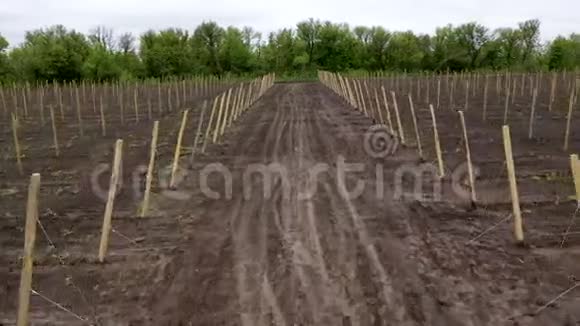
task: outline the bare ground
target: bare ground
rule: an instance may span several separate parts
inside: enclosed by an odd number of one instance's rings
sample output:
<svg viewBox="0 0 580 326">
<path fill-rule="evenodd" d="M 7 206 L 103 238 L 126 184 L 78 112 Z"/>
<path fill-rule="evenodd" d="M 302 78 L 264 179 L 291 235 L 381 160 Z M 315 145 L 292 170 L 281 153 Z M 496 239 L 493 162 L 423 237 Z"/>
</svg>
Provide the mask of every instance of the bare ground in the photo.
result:
<svg viewBox="0 0 580 326">
<path fill-rule="evenodd" d="M 42 255 L 35 271 L 35 288 L 99 325 L 458 325 L 577 325 L 580 321 L 579 288 L 544 310 L 547 303 L 576 282 L 573 275 L 580 275 L 578 238 L 571 239 L 571 245 L 561 250 L 555 242 L 538 241 L 523 248 L 513 245 L 507 207 L 493 210 L 441 203 L 427 203 L 396 198 L 394 184 L 396 170 L 403 165 L 418 165 L 419 159 L 414 148 L 401 148 L 392 156 L 373 158 L 363 149 L 364 134 L 373 123 L 320 84 L 277 84 L 227 132 L 222 144 L 214 145 L 187 170 L 178 191 L 154 196 L 154 217 L 137 219 L 127 212 L 113 222 L 117 231 L 134 242 L 119 237 L 113 244 L 109 261 L 102 266 L 82 253 L 96 249 L 101 210 L 48 223 L 56 227 L 75 223 L 73 234 L 64 246 L 70 254 L 61 265 L 51 252 Z M 1 278 L 6 280 L 0 293 L 0 322 L 13 323 L 19 271 L 17 238 L 23 236 L 12 229 L 21 224 L 13 218 L 2 222 L 2 244 L 12 244 L 2 256 Z M 568 225 L 570 205 L 536 208 L 531 216 L 529 234 Z M 57 325 L 87 324 L 34 296 L 32 314 L 36 324 Z M 214 162 L 231 172 L 231 199 L 224 189 L 224 177 L 212 172 L 208 184 L 221 198 L 210 198 L 199 189 L 201 170 Z M 272 176 L 271 191 L 264 194 L 264 180 L 258 173 L 248 174 L 248 168 L 273 163 L 288 174 L 287 178 Z M 337 176 L 342 161 L 362 164 L 360 171 L 347 173 L 346 182 Z M 351 199 L 346 194 L 363 181 L 364 193 Z M 118 204 L 120 210 L 134 203 L 128 198 Z M 552 209 L 557 213 L 548 221 L 542 213 Z M 36 249 L 42 253 L 49 247 L 41 240 Z M 321 170 L 314 183 L 307 173 Z M 74 287 L 63 275 L 72 275 Z"/>
</svg>

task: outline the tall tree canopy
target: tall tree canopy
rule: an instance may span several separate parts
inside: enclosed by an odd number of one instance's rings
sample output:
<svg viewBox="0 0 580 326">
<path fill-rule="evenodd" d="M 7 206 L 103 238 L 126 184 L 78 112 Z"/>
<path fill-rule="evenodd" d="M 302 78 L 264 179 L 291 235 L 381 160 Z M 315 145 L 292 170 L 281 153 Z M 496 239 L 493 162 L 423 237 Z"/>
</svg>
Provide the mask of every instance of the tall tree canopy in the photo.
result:
<svg viewBox="0 0 580 326">
<path fill-rule="evenodd" d="M 271 71 L 283 74 L 300 74 L 321 69 L 336 71 L 354 70 L 427 71 L 454 71 L 484 69 L 537 70 L 541 69 L 570 70 L 580 67 L 580 37 L 576 34 L 558 37 L 551 42 L 540 43 L 540 20 L 529 20 L 519 23 L 516 28 L 500 28 L 492 31 L 475 21 L 456 26 L 448 25 L 436 29 L 432 35 L 422 35 L 409 31 L 390 31 L 380 26 L 351 26 L 310 18 L 300 22 L 293 28 L 286 28 L 270 33 L 264 40 L 261 34 L 251 27 L 223 27 L 212 21 L 205 21 L 190 30 L 172 28 L 159 31 L 150 30 L 137 37 L 129 33 L 116 34 L 112 29 L 105 26 L 96 26 L 86 35 L 59 25 L 28 32 L 20 45 L 8 49 L 7 40 L 0 35 L 0 82 L 16 80 L 29 81 L 68 81 L 84 79 L 103 80 L 180 76 L 199 74 L 255 74 Z"/>
</svg>

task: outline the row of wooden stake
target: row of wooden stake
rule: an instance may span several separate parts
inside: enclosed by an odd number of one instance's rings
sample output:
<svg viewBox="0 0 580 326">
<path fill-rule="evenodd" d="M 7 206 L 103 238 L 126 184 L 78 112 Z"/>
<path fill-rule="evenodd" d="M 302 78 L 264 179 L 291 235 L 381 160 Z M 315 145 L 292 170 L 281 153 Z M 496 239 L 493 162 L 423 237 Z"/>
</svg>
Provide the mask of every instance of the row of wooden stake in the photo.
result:
<svg viewBox="0 0 580 326">
<path fill-rule="evenodd" d="M 275 74 L 268 74 L 251 82 L 246 89 L 243 84 L 235 88 L 231 88 L 214 99 L 210 116 L 203 138 L 201 153 L 205 151 L 207 143 L 211 138 L 212 143 L 216 143 L 230 125 L 234 122 L 260 98 L 274 84 Z M 29 319 L 30 295 L 32 291 L 33 258 L 38 216 L 38 198 L 40 186 L 40 174 L 36 173 L 31 176 L 28 191 L 28 196 L 26 212 L 25 239 L 19 296 L 17 322 L 17 326 L 29 326 Z M 109 243 L 109 236 L 112 229 L 112 219 L 115 199 L 118 187 L 122 181 L 120 173 L 123 153 L 123 139 L 118 139 L 115 143 L 115 148 L 108 195 L 104 214 L 99 247 L 98 258 L 101 263 L 105 261 Z M 145 193 L 139 214 L 142 218 L 147 215 L 156 157 L 159 126 L 159 121 L 155 121 L 153 127 L 149 161 L 146 178 Z M 172 166 L 171 187 L 175 186 L 175 175 L 180 157 L 182 140 L 186 125 L 188 110 L 183 110 L 182 120 L 178 134 L 174 158 Z M 205 112 L 208 104 L 204 102 L 195 136 L 192 160 L 199 141 Z M 214 123 L 214 114 L 216 118 Z"/>
<path fill-rule="evenodd" d="M 365 84 L 364 89 L 357 80 L 350 80 L 340 75 L 321 71 L 319 75 L 321 81 L 355 108 L 367 116 L 374 119 L 386 127 L 394 137 L 398 137 L 402 144 L 406 144 L 403 126 L 401 122 L 395 91 L 391 92 L 398 130 L 395 130 L 391 121 L 389 108 L 384 87 L 381 87 L 385 107 L 381 107 L 376 96 L 376 108 L 367 109 L 363 93 L 369 94 Z M 502 135 L 509 182 L 514 224 L 514 236 L 517 243 L 522 243 L 524 239 L 523 224 L 519 199 L 511 139 L 510 128 L 505 124 L 502 128 Z M 471 197 L 473 203 L 477 202 L 474 173 L 471 157 L 465 119 L 463 111 L 458 111 L 460 119 L 465 147 Z M 433 105 L 429 105 L 432 122 L 434 141 L 439 170 L 439 175 L 442 179 L 445 175 L 442 154 L 434 109 Z M 574 153 L 571 157 L 571 166 L 576 192 L 576 199 L 580 208 L 580 164 L 577 157 Z M 423 158 L 423 154 L 415 111 L 411 95 L 408 95 L 419 157 Z M 381 113 L 384 109 L 387 117 L 386 124 Z"/>
</svg>

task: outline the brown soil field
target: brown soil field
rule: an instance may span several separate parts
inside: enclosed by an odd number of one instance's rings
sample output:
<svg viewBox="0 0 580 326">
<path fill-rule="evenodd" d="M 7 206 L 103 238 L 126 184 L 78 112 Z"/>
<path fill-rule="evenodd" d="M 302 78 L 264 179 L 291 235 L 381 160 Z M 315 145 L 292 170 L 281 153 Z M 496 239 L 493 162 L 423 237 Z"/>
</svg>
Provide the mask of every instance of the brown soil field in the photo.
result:
<svg viewBox="0 0 580 326">
<path fill-rule="evenodd" d="M 188 151 L 183 152 L 178 189 L 166 189 L 156 182 L 149 217 L 135 217 L 140 202 L 139 167 L 147 164 L 151 123 L 111 119 L 110 134 L 100 137 L 97 122 L 67 148 L 58 160 L 51 155 L 51 127 L 32 128 L 24 136 L 26 173 L 39 172 L 43 176 L 33 282 L 30 314 L 32 325 L 278 325 L 580 325 L 580 290 L 577 278 L 580 274 L 580 225 L 575 222 L 576 201 L 569 200 L 574 191 L 570 173 L 569 153 L 580 151 L 580 130 L 572 130 L 569 152 L 562 149 L 567 98 L 562 94 L 553 113 L 546 110 L 550 90 L 543 90 L 538 98 L 536 134 L 528 140 L 527 128 L 531 99 L 527 90 L 510 105 L 510 123 L 526 238 L 525 245 L 514 244 L 510 197 L 502 142 L 503 96 L 490 90 L 487 121 L 481 121 L 482 84 L 471 97 L 466 116 L 473 163 L 477 171 L 477 202 L 472 204 L 449 178 L 443 179 L 441 200 L 423 200 L 398 194 L 398 185 L 410 193 L 413 180 L 398 177 L 402 168 L 416 168 L 435 160 L 429 104 L 433 99 L 435 84 L 430 84 L 430 99 L 412 89 L 425 158 L 418 156 L 406 94 L 409 85 L 394 86 L 391 79 L 368 80 L 370 87 L 381 86 L 395 90 L 409 144 L 398 146 L 390 156 L 373 156 L 366 145 L 369 129 L 377 124 L 319 82 L 275 84 L 227 130 L 223 138 L 188 163 Z M 6 154 L 0 172 L 0 325 L 15 325 L 22 252 L 27 179 L 19 175 L 14 159 L 9 119 L 3 119 L 0 144 Z M 111 163 L 115 138 L 125 139 L 122 191 L 116 201 L 110 247 L 106 262 L 98 263 L 97 256 L 104 204 L 94 191 L 95 182 L 106 190 L 110 171 L 100 173 L 100 166 Z M 460 123 L 456 111 L 465 104 L 456 100 L 453 108 L 445 92 L 436 112 L 446 168 L 450 174 L 465 160 Z M 157 115 L 161 122 L 157 174 L 162 175 L 170 162 L 180 121 L 179 110 Z M 202 100 L 210 97 L 195 95 L 184 103 L 193 108 L 186 131 L 184 149 L 192 145 Z M 76 136 L 76 127 L 71 120 L 62 134 L 62 145 Z M 434 178 L 424 178 L 424 189 L 433 188 Z M 579 118 L 574 116 L 573 127 L 579 126 Z"/>
</svg>

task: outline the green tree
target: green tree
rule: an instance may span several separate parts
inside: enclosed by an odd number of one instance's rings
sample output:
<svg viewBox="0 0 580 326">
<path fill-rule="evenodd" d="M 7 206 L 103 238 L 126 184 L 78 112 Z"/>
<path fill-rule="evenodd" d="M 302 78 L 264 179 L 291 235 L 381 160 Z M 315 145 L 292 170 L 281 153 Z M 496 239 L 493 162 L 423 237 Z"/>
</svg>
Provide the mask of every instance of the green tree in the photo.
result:
<svg viewBox="0 0 580 326">
<path fill-rule="evenodd" d="M 193 72 L 194 62 L 194 58 L 190 42 L 189 34 L 185 31 L 180 29 L 167 29 L 159 32 L 149 31 L 141 36 L 141 50 L 140 52 L 146 74 L 151 77 L 163 77 L 185 75 Z"/>
<path fill-rule="evenodd" d="M 197 59 L 205 69 L 204 73 L 221 74 L 223 70 L 222 69 L 219 57 L 220 48 L 226 31 L 213 21 L 208 22 L 204 22 L 195 29 L 192 42 L 195 50 L 195 55 Z"/>
<path fill-rule="evenodd" d="M 26 33 L 25 41 L 17 55 L 19 62 L 22 75 L 29 79 L 54 81 L 65 81 L 80 80 L 82 77 L 83 64 L 90 54 L 90 45 L 85 36 L 72 30 L 70 31 L 60 24 L 46 29 L 41 29 Z"/>
<path fill-rule="evenodd" d="M 539 45 L 540 31 L 540 20 L 534 19 L 519 23 L 519 31 L 521 39 L 522 45 L 522 50 L 521 63 L 525 65 L 528 61 L 532 59 L 538 49 Z"/>
<path fill-rule="evenodd" d="M 320 21 L 310 18 L 309 20 L 301 22 L 297 24 L 297 36 L 302 40 L 305 45 L 308 56 L 308 64 L 311 65 L 313 64 L 316 46 L 319 41 L 321 26 Z"/>
<path fill-rule="evenodd" d="M 9 76 L 10 72 L 10 65 L 8 56 L 6 53 L 6 48 L 7 50 L 9 44 L 7 40 L 1 35 L 0 36 L 0 83 L 1 83 L 7 80 Z"/>
<path fill-rule="evenodd" d="M 230 27 L 226 30 L 220 50 L 220 55 L 221 67 L 226 71 L 237 74 L 249 72 L 252 68 L 253 64 L 253 55 L 250 47 L 246 45 L 242 32 L 234 27 Z"/>
</svg>

